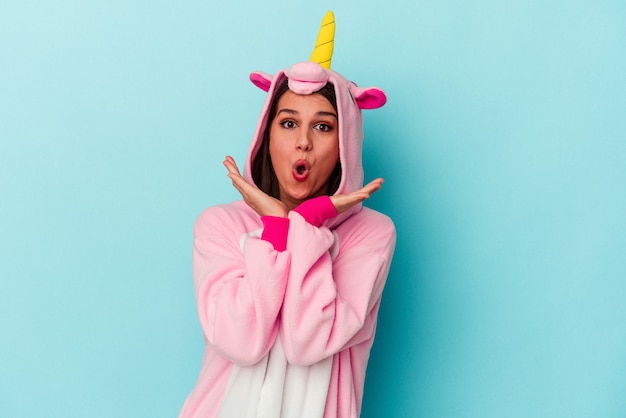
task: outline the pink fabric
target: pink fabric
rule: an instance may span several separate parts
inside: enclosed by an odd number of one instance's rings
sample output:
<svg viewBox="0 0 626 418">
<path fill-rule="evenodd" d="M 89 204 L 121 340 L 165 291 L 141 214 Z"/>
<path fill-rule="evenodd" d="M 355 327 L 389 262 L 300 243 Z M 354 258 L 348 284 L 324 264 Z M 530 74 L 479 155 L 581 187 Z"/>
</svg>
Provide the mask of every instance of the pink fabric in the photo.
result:
<svg viewBox="0 0 626 418">
<path fill-rule="evenodd" d="M 180 414 L 181 418 L 201 417 L 208 418 L 217 416 L 233 363 L 251 365 L 263 358 L 271 348 L 276 338 L 280 338 L 289 362 L 299 365 L 310 365 L 330 356 L 334 358 L 324 417 L 329 418 L 357 418 L 360 412 L 366 367 L 374 337 L 380 300 L 395 245 L 395 229 L 389 217 L 364 207 L 332 231 L 325 227 L 314 227 L 295 211 L 289 214 L 290 222 L 286 252 L 275 251 L 270 243 L 250 233 L 262 227 L 261 219 L 242 201 L 207 209 L 198 219 L 194 228 L 193 271 L 200 323 L 207 343 L 200 375 Z"/>
<path fill-rule="evenodd" d="M 267 74 L 263 72 L 258 71 L 250 74 L 249 78 L 251 82 L 261 89 L 267 92 L 271 85 L 273 78 L 272 76 Z"/>
<path fill-rule="evenodd" d="M 389 217 L 357 204 L 341 214 L 332 213 L 330 197 L 308 201 L 290 213 L 285 250 L 280 252 L 279 229 L 263 220 L 242 201 L 207 209 L 197 220 L 194 231 L 193 269 L 199 319 L 207 343 L 200 375 L 180 414 L 180 418 L 210 418 L 218 415 L 233 364 L 244 366 L 256 364 L 264 358 L 279 338 L 289 363 L 302 366 L 312 365 L 332 357 L 332 370 L 325 408 L 324 418 L 357 418 L 360 413 L 366 367 L 374 337 L 379 306 L 395 245 L 395 228 Z M 339 155 L 342 171 L 337 194 L 346 194 L 363 187 L 362 147 L 363 135 L 361 109 L 381 106 L 386 99 L 384 91 L 374 88 L 360 88 L 337 73 L 311 64 L 296 64 L 292 68 L 298 78 L 293 87 L 298 89 L 308 81 L 320 82 L 326 72 L 335 89 L 339 123 Z M 282 70 L 272 76 L 258 71 L 251 75 L 252 82 L 268 94 L 244 164 L 244 178 L 253 185 L 252 163 L 261 145 L 271 102 L 277 88 L 285 79 L 288 71 Z M 259 238 L 257 230 L 268 228 Z"/>
<path fill-rule="evenodd" d="M 289 89 L 298 94 L 310 94 L 319 90 L 326 85 L 329 78 L 329 76 L 326 70 L 318 64 L 313 62 L 302 62 L 292 66 L 289 70 L 286 71 L 286 76 L 288 77 Z"/>
<path fill-rule="evenodd" d="M 307 200 L 293 210 L 298 213 L 310 224 L 318 227 L 328 220 L 336 216 L 337 215 L 337 211 L 329 196 L 321 196 Z"/>
<path fill-rule="evenodd" d="M 262 216 L 261 220 L 263 224 L 263 230 L 261 238 L 271 243 L 276 250 L 281 252 L 286 249 L 287 237 L 289 226 L 289 219 L 280 217 L 268 216 Z"/>
<path fill-rule="evenodd" d="M 353 83 L 350 88 L 352 94 L 355 99 L 357 104 L 360 109 L 376 109 L 382 107 L 386 103 L 387 99 L 385 93 L 380 89 L 372 87 L 368 88 L 364 88 L 358 87 Z"/>
</svg>

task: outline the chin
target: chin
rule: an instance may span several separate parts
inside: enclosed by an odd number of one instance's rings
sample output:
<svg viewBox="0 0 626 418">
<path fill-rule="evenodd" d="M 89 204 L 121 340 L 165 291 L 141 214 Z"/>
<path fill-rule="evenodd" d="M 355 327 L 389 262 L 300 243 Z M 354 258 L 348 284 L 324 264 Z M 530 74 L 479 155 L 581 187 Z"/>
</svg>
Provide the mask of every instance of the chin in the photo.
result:
<svg viewBox="0 0 626 418">
<path fill-rule="evenodd" d="M 325 194 L 328 188 L 323 186 L 316 189 L 312 187 L 308 187 L 304 184 L 296 185 L 301 187 L 295 187 L 284 190 L 285 194 L 292 200 L 301 202 L 320 195 Z"/>
<path fill-rule="evenodd" d="M 304 201 L 314 196 L 312 193 L 296 193 L 292 194 L 289 194 L 290 198 L 294 200 L 300 201 Z"/>
</svg>

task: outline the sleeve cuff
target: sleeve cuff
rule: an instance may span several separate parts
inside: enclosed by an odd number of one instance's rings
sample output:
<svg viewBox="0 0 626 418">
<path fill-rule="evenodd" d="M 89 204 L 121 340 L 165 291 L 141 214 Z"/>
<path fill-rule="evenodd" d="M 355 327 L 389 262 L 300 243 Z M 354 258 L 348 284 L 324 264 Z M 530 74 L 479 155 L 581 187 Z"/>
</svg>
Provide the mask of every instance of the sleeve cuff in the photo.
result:
<svg viewBox="0 0 626 418">
<path fill-rule="evenodd" d="M 324 195 L 305 201 L 293 210 L 298 213 L 310 224 L 319 227 L 323 222 L 336 216 L 337 215 L 337 211 L 330 197 L 331 196 Z"/>
<path fill-rule="evenodd" d="M 286 249 L 289 226 L 289 219 L 287 218 L 270 216 L 262 216 L 261 220 L 263 224 L 263 230 L 260 238 L 271 243 L 275 250 L 282 252 Z"/>
</svg>

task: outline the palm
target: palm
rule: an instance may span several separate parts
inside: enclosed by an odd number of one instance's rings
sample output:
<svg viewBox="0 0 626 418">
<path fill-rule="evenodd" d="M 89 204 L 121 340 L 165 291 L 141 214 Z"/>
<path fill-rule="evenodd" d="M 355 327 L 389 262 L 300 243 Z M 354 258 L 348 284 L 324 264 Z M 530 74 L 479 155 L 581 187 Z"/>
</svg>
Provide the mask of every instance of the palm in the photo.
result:
<svg viewBox="0 0 626 418">
<path fill-rule="evenodd" d="M 358 190 L 348 194 L 342 194 L 331 196 L 331 201 L 335 206 L 337 213 L 341 213 L 353 206 L 367 199 L 375 192 L 381 188 L 384 181 L 382 178 L 377 178 Z"/>
<path fill-rule="evenodd" d="M 242 177 L 234 160 L 231 156 L 227 156 L 223 163 L 228 171 L 228 176 L 231 180 L 233 185 L 240 193 L 244 201 L 261 216 L 269 216 L 286 217 L 288 213 L 287 207 L 280 201 L 268 195 L 258 188 L 251 185 Z"/>
</svg>

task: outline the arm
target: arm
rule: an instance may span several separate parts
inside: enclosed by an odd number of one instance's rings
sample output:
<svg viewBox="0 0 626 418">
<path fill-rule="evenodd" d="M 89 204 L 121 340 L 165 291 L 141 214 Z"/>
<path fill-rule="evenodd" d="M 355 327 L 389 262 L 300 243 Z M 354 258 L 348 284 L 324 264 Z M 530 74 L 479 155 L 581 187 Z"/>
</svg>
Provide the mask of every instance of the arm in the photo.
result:
<svg viewBox="0 0 626 418">
<path fill-rule="evenodd" d="M 287 249 L 291 254 L 289 277 L 281 315 L 281 336 L 287 358 L 292 363 L 302 365 L 313 364 L 336 353 L 373 337 L 375 327 L 377 310 L 395 246 L 395 229 L 390 219 L 376 212 L 364 210 L 340 226 L 337 231 L 341 239 L 339 252 L 333 261 L 330 250 L 334 241 L 333 233 L 325 227 L 317 227 L 308 223 L 299 214 L 290 214 L 290 228 Z"/>
<path fill-rule="evenodd" d="M 372 337 L 374 331 L 378 304 L 395 244 L 395 231 L 390 219 L 372 211 L 362 213 L 368 213 L 366 234 L 361 234 L 357 227 L 355 242 L 343 243 L 335 264 L 340 268 L 335 268 L 329 251 L 334 243 L 334 235 L 327 227 L 319 227 L 324 220 L 344 211 L 368 198 L 382 186 L 383 178 L 377 178 L 358 190 L 344 195 L 322 196 L 306 201 L 292 212 L 288 212 L 286 205 L 247 183 L 241 176 L 233 158 L 228 156 L 224 162 L 234 186 L 241 194 L 246 204 L 264 219 L 264 223 L 272 218 L 289 218 L 287 239 L 276 240 L 273 234 L 263 236 L 280 252 L 285 245 L 292 261 L 288 263 L 288 283 L 282 310 L 282 321 L 281 334 L 287 358 L 293 364 L 312 364 L 343 349 Z M 378 220 L 383 227 L 374 227 Z"/>
<path fill-rule="evenodd" d="M 243 365 L 253 364 L 260 360 L 272 347 L 278 331 L 278 323 L 277 319 L 283 299 L 288 274 L 289 256 L 287 252 L 275 251 L 271 243 L 255 237 L 247 237 L 241 249 L 240 236 L 244 232 L 238 232 L 233 226 L 237 221 L 228 213 L 228 209 L 216 207 L 208 210 L 198 219 L 194 231 L 193 262 L 193 271 L 200 322 L 206 339 L 221 354 L 232 362 Z"/>
</svg>

